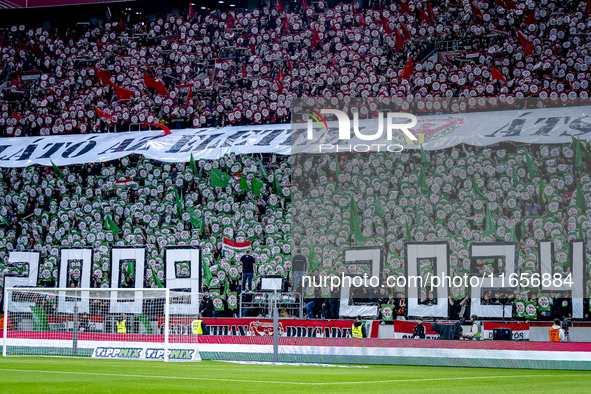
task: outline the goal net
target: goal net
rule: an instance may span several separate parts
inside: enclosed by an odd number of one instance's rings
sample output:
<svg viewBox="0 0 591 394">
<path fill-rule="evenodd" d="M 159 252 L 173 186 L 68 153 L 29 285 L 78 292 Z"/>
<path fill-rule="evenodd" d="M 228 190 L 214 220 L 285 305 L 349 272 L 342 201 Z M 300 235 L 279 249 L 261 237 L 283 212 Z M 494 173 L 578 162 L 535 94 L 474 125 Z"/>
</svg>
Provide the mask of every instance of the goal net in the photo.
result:
<svg viewBox="0 0 591 394">
<path fill-rule="evenodd" d="M 198 349 L 197 323 L 199 308 L 199 294 L 183 291 L 175 291 L 168 289 L 126 289 L 98 288 L 87 289 L 69 288 L 6 288 L 4 300 L 3 339 L 3 356 L 50 356 L 87 357 L 109 359 L 136 359 L 170 361 L 201 361 Z"/>
</svg>

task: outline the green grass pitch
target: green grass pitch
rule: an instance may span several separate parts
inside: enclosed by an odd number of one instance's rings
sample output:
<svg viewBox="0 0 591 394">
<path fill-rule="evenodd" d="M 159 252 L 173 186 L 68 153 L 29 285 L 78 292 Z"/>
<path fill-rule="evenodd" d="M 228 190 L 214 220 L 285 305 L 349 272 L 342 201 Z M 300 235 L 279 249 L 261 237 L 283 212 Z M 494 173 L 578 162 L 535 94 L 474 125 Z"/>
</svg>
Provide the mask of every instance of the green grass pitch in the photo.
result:
<svg viewBox="0 0 591 394">
<path fill-rule="evenodd" d="M 170 393 L 193 392 L 222 393 L 315 393 L 422 392 L 468 392 L 483 394 L 502 392 L 507 393 L 557 393 L 562 392 L 577 393 L 588 392 L 591 381 L 591 371 L 514 370 L 506 369 L 402 366 L 368 366 L 364 368 L 350 368 L 291 366 L 246 365 L 212 361 L 204 361 L 200 363 L 167 363 L 155 361 L 129 361 L 62 358 L 12 357 L 0 358 L 0 393 L 44 392 L 119 392 L 123 393 L 146 392 Z"/>
</svg>

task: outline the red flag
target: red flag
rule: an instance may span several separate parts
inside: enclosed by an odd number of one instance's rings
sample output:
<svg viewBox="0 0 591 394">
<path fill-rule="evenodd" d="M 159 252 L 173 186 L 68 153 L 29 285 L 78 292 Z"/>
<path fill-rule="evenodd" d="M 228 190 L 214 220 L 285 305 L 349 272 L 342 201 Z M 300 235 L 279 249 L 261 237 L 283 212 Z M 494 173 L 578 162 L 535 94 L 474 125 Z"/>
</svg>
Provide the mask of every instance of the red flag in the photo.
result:
<svg viewBox="0 0 591 394">
<path fill-rule="evenodd" d="M 149 123 L 150 126 L 161 128 L 164 132 L 164 136 L 171 134 L 172 134 L 169 128 L 164 125 L 163 125 L 159 123 Z"/>
<path fill-rule="evenodd" d="M 285 16 L 282 27 L 283 30 L 286 34 L 290 29 L 288 19 L 288 18 L 289 17 Z"/>
<path fill-rule="evenodd" d="M 518 32 L 518 36 L 521 44 L 524 48 L 524 53 L 526 53 L 528 55 L 532 55 L 534 47 L 532 43 L 528 41 L 526 37 L 519 31 Z"/>
<path fill-rule="evenodd" d="M 336 58 L 333 56 L 332 59 L 332 66 L 335 67 L 337 66 Z"/>
<path fill-rule="evenodd" d="M 431 2 L 427 0 L 427 7 L 429 15 L 432 18 L 430 19 L 435 19 L 435 15 L 433 11 L 432 7 L 430 3 Z"/>
<path fill-rule="evenodd" d="M 534 16 L 534 11 L 532 10 L 529 15 L 525 21 L 525 24 L 528 26 L 536 23 L 535 14 Z"/>
<path fill-rule="evenodd" d="M 318 46 L 320 46 L 320 38 L 318 33 L 315 27 L 313 29 L 313 36 L 311 46 L 311 48 L 315 48 Z"/>
<path fill-rule="evenodd" d="M 359 16 L 359 26 L 368 26 L 362 13 L 360 11 Z"/>
<path fill-rule="evenodd" d="M 23 117 L 18 114 L 14 111 L 11 111 L 13 116 L 16 120 L 20 120 L 24 119 Z"/>
<path fill-rule="evenodd" d="M 119 32 L 121 32 L 125 30 L 124 23 L 123 24 L 123 20 L 120 16 L 119 24 L 118 29 L 119 27 Z"/>
<path fill-rule="evenodd" d="M 115 92 L 118 100 L 128 100 L 134 97 L 135 93 L 132 91 L 127 89 L 114 86 Z"/>
<path fill-rule="evenodd" d="M 432 21 L 426 13 L 421 9 L 419 9 L 420 20 L 426 22 L 427 24 L 431 24 L 432 22 Z"/>
<path fill-rule="evenodd" d="M 289 56 L 287 56 L 287 58 L 286 65 L 289 70 L 293 69 L 292 68 L 292 67 Z"/>
<path fill-rule="evenodd" d="M 278 77 L 279 81 L 283 81 L 284 79 L 284 75 L 281 69 L 279 69 L 278 72 Z"/>
<path fill-rule="evenodd" d="M 399 78 L 400 80 L 405 79 L 409 80 L 411 75 L 413 71 L 413 68 L 412 59 L 409 59 L 402 72 Z"/>
<path fill-rule="evenodd" d="M 98 119 L 103 118 L 107 120 L 112 121 L 113 119 L 113 117 L 105 112 L 99 109 L 95 106 L 94 106 Z"/>
<path fill-rule="evenodd" d="M 306 1 L 307 0 L 298 0 L 298 5 L 299 3 L 302 7 L 302 9 L 305 13 L 307 11 L 309 7 Z"/>
<path fill-rule="evenodd" d="M 156 89 L 159 94 L 169 96 L 169 95 L 166 88 L 165 87 L 162 81 L 158 80 L 160 81 L 157 81 L 158 87 L 157 85 Z"/>
<path fill-rule="evenodd" d="M 191 2 L 189 6 L 188 16 L 189 20 L 195 19 L 194 18 L 194 12 L 193 5 Z"/>
<path fill-rule="evenodd" d="M 279 94 L 281 94 L 283 92 L 283 88 L 279 81 L 276 80 L 275 82 L 277 85 Z"/>
<path fill-rule="evenodd" d="M 110 80 L 110 77 L 111 75 L 109 71 L 101 70 L 99 71 L 101 80 L 103 84 L 103 86 L 109 86 L 116 87 L 114 83 Z"/>
<path fill-rule="evenodd" d="M 475 6 L 472 2 L 470 2 L 470 6 L 472 10 L 472 11 L 477 19 L 482 20 L 483 20 L 483 16 L 479 8 Z"/>
<path fill-rule="evenodd" d="M 245 62 L 243 62 L 242 73 L 242 79 L 246 79 L 247 75 L 246 70 Z"/>
<path fill-rule="evenodd" d="M 190 101 L 193 97 L 192 87 L 190 87 L 189 90 L 188 97 L 187 95 L 186 105 L 189 106 Z"/>
<path fill-rule="evenodd" d="M 281 0 L 277 0 L 277 9 L 280 14 L 286 13 L 285 12 L 285 11 L 284 7 L 281 2 Z"/>
<path fill-rule="evenodd" d="M 402 50 L 404 47 L 404 43 L 400 34 L 397 28 L 394 28 L 395 38 L 395 49 L 398 51 L 402 51 Z"/>
<path fill-rule="evenodd" d="M 388 20 L 385 18 L 381 20 L 382 28 L 383 26 L 384 31 L 387 35 L 391 35 L 392 34 L 392 30 L 390 28 L 388 24 Z"/>
<path fill-rule="evenodd" d="M 493 66 L 492 69 L 492 80 L 500 80 L 507 84 L 507 83 L 506 79 L 498 69 Z"/>
<path fill-rule="evenodd" d="M 411 37 L 410 38 L 410 34 L 408 30 L 404 24 L 400 24 L 401 29 L 404 39 L 405 42 L 410 41 Z"/>
<path fill-rule="evenodd" d="M 402 12 L 407 13 L 413 14 L 413 12 L 405 3 L 401 2 L 400 4 Z"/>
<path fill-rule="evenodd" d="M 251 41 L 250 44 L 251 54 L 254 55 L 256 54 L 256 50 L 254 42 Z"/>
<path fill-rule="evenodd" d="M 516 10 L 518 9 L 514 2 L 511 0 L 505 0 L 506 8 L 510 10 Z"/>
</svg>

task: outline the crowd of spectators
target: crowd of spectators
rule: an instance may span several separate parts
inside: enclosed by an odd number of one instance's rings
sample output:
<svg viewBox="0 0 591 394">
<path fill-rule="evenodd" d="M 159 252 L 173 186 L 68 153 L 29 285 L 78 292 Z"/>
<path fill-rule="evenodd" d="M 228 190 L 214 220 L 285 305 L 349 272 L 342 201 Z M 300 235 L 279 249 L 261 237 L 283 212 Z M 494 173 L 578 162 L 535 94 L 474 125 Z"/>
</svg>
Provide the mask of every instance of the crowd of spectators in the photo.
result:
<svg viewBox="0 0 591 394">
<path fill-rule="evenodd" d="M 519 0 L 472 1 L 446 0 L 368 1 L 364 5 L 285 0 L 280 7 L 276 2 L 251 11 L 216 11 L 204 14 L 189 10 L 179 15 L 169 15 L 133 24 L 120 19 L 61 29 L 46 29 L 34 26 L 14 25 L 0 36 L 0 70 L 3 77 L 10 77 L 9 88 L 0 91 L 0 136 L 43 135 L 138 130 L 158 121 L 174 128 L 279 123 L 289 121 L 291 100 L 296 97 L 321 96 L 326 98 L 377 97 L 387 102 L 395 98 L 412 97 L 418 110 L 440 112 L 476 109 L 505 102 L 514 106 L 514 100 L 525 96 L 538 97 L 541 105 L 587 101 L 591 42 L 589 38 L 589 8 L 583 1 Z M 432 107 L 422 101 L 437 97 L 464 97 L 472 100 L 456 108 Z M 99 119 L 95 107 L 106 113 Z M 431 57 L 436 48 L 442 53 Z"/>
<path fill-rule="evenodd" d="M 300 156 L 293 166 L 293 242 L 307 256 L 321 276 L 341 273 L 373 276 L 370 263 L 342 264 L 341 247 L 383 245 L 386 253 L 382 275 L 383 285 L 389 289 L 388 276 L 403 276 L 407 274 L 405 263 L 405 242 L 444 241 L 449 242 L 450 276 L 501 274 L 505 269 L 503 259 L 470 259 L 470 245 L 474 242 L 518 242 L 518 257 L 516 268 L 517 275 L 540 273 L 539 241 L 547 239 L 553 242 L 552 271 L 565 277 L 571 272 L 569 242 L 578 238 L 585 241 L 585 318 L 589 318 L 591 239 L 591 187 L 590 162 L 586 142 L 565 144 L 535 145 L 504 143 L 482 148 L 463 145 L 439 151 L 388 153 L 314 155 Z M 505 299 L 531 301 L 537 305 L 543 299 L 542 312 L 562 313 L 567 317 L 572 313 L 571 304 L 552 306 L 552 300 L 561 300 L 569 296 L 560 291 L 543 291 L 538 286 L 510 290 L 500 289 L 482 293 L 481 305 L 494 305 Z M 417 302 L 428 306 L 437 305 L 437 292 L 430 289 L 430 278 L 437 273 L 434 259 L 421 259 L 418 272 L 424 280 Z M 469 290 L 462 286 L 453 286 L 449 301 L 450 318 L 469 317 Z M 389 298 L 389 303 L 395 303 L 404 297 L 405 287 L 394 286 L 385 294 L 364 294 L 365 289 L 353 296 L 361 300 L 377 302 Z M 309 299 L 315 298 L 314 289 L 307 288 Z M 522 309 L 516 317 L 526 319 Z M 550 313 L 539 316 L 551 318 Z M 578 154 L 576 144 L 581 143 Z"/>
</svg>

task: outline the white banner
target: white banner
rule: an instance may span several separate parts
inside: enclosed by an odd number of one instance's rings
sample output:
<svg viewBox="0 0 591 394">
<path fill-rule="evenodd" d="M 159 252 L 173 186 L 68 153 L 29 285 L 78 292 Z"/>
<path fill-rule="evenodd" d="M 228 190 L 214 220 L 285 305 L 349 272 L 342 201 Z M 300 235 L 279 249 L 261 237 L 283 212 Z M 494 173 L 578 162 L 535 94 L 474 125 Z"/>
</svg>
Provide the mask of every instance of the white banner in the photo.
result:
<svg viewBox="0 0 591 394">
<path fill-rule="evenodd" d="M 162 131 L 66 135 L 43 137 L 0 138 L 0 167 L 23 167 L 35 164 L 50 166 L 52 160 L 57 166 L 112 160 L 136 153 L 155 160 L 169 162 L 188 162 L 192 153 L 195 159 L 215 159 L 227 154 L 268 153 L 291 154 L 291 124 L 285 124 L 254 126 L 173 130 L 172 134 L 164 136 Z M 419 116 L 417 125 L 409 130 L 419 138 L 421 134 L 425 137 L 424 149 L 431 150 L 447 148 L 461 143 L 483 146 L 505 141 L 543 144 L 548 143 L 571 143 L 571 135 L 583 140 L 591 140 L 591 106 L 576 107 L 487 112 L 446 115 Z M 402 133 L 394 133 L 392 141 L 376 140 L 369 141 L 370 145 L 393 143 L 399 143 L 406 147 Z M 337 143 L 338 133 L 332 122 L 328 122 L 329 130 L 323 140 L 327 143 Z M 303 128 L 297 136 L 298 151 L 302 150 L 308 142 Z M 367 143 L 368 141 L 353 139 L 349 143 Z M 314 138 L 322 137 L 322 132 L 318 131 Z"/>
</svg>

